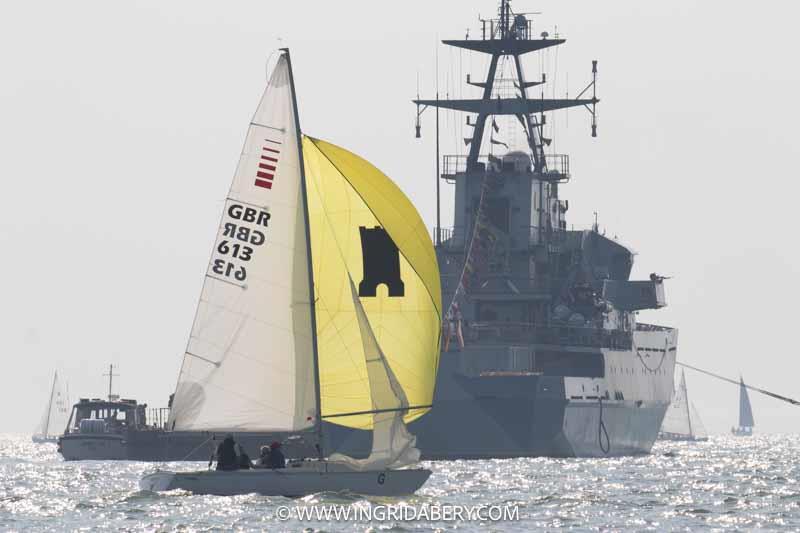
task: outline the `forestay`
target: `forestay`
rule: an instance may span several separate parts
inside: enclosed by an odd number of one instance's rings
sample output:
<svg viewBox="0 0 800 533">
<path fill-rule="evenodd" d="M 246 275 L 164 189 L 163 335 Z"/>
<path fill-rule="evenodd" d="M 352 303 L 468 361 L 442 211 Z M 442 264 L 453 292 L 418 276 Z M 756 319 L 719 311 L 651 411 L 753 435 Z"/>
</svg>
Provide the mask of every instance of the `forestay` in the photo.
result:
<svg viewBox="0 0 800 533">
<path fill-rule="evenodd" d="M 383 418 L 373 416 L 374 407 L 383 401 L 375 387 L 367 361 L 380 355 L 396 384 L 405 396 L 402 414 L 407 423 L 427 412 L 432 401 L 438 363 L 441 320 L 441 293 L 438 267 L 433 246 L 423 222 L 412 204 L 392 181 L 371 164 L 353 153 L 321 140 L 303 137 L 303 150 L 307 182 L 316 303 L 317 335 L 319 356 L 322 418 L 330 422 L 357 428 L 370 429 Z M 355 283 L 357 298 L 351 293 L 351 283 Z M 358 313 L 365 315 L 359 322 Z"/>
<path fill-rule="evenodd" d="M 224 208 L 172 405 L 170 424 L 176 430 L 247 431 L 294 431 L 312 426 L 316 420 L 308 249 L 304 216 L 298 141 L 289 66 L 285 56 L 280 56 L 248 131 L 244 147 Z"/>
</svg>

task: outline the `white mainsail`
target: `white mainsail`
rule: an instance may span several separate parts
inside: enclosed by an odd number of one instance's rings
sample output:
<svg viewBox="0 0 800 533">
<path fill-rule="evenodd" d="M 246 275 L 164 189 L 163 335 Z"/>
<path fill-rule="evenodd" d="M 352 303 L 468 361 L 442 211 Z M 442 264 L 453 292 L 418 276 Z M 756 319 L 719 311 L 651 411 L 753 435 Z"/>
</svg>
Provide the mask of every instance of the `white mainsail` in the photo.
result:
<svg viewBox="0 0 800 533">
<path fill-rule="evenodd" d="M 52 437 L 61 435 L 64 431 L 68 422 L 69 412 L 70 408 L 66 384 L 60 381 L 57 372 L 55 372 L 47 404 L 41 420 L 36 429 L 35 435 L 42 437 Z"/>
<path fill-rule="evenodd" d="M 693 432 L 693 436 L 698 439 L 705 439 L 708 437 L 708 433 L 696 409 L 694 404 L 692 402 L 690 411 L 691 423 Z"/>
<path fill-rule="evenodd" d="M 295 431 L 313 426 L 317 418 L 313 354 L 313 330 L 309 280 L 308 233 L 304 214 L 298 134 L 288 60 L 283 54 L 276 65 L 248 131 L 245 143 L 222 216 L 193 326 L 181 369 L 170 415 L 170 427 L 179 430 L 234 431 Z"/>
<path fill-rule="evenodd" d="M 708 436 L 707 432 L 694 405 L 689 401 L 685 377 L 685 373 L 682 371 L 679 385 L 675 392 L 662 424 L 661 433 L 663 438 L 682 440 L 705 440 Z"/>
<path fill-rule="evenodd" d="M 668 433 L 676 435 L 683 435 L 688 436 L 692 435 L 692 430 L 689 412 L 685 375 L 682 373 L 680 383 L 673 396 L 672 400 L 664 418 L 661 429 L 662 433 Z"/>
</svg>

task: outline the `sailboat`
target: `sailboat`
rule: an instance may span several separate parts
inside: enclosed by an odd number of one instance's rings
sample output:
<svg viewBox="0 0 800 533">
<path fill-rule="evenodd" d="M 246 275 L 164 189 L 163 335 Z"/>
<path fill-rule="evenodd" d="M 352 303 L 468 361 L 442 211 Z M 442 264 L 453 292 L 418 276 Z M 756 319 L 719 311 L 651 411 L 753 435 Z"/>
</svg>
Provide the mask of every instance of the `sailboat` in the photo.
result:
<svg viewBox="0 0 800 533">
<path fill-rule="evenodd" d="M 56 371 L 53 378 L 48 401 L 47 406 L 43 414 L 41 421 L 32 437 L 33 443 L 56 443 L 59 437 L 63 432 L 67 425 L 67 420 L 69 412 L 69 405 L 68 392 L 66 388 L 66 384 L 61 384 L 58 377 L 58 372 Z"/>
<path fill-rule="evenodd" d="M 733 427 L 730 432 L 735 436 L 751 436 L 754 428 L 754 419 L 748 393 L 742 377 L 740 375 L 739 398 L 739 418 L 738 427 Z"/>
<path fill-rule="evenodd" d="M 708 434 L 693 403 L 689 401 L 685 377 L 685 373 L 682 370 L 680 383 L 674 394 L 664 419 L 658 438 L 662 440 L 685 441 L 708 441 Z"/>
<path fill-rule="evenodd" d="M 432 471 L 417 467 L 420 454 L 406 424 L 430 411 L 438 364 L 441 323 L 441 289 L 434 247 L 419 214 L 397 186 L 373 165 L 344 148 L 301 134 L 289 50 L 282 49 L 251 124 L 224 209 L 178 381 L 168 424 L 174 430 L 225 433 L 250 432 L 293 432 L 313 429 L 317 436 L 318 458 L 290 461 L 285 469 L 176 472 L 157 471 L 142 478 L 140 488 L 153 491 L 181 489 L 200 494 L 229 495 L 251 493 L 298 496 L 324 491 L 347 491 L 358 494 L 391 496 L 412 494 L 426 482 Z M 322 421 L 372 431 L 373 442 L 369 456 L 360 459 L 327 451 L 322 438 Z"/>
</svg>

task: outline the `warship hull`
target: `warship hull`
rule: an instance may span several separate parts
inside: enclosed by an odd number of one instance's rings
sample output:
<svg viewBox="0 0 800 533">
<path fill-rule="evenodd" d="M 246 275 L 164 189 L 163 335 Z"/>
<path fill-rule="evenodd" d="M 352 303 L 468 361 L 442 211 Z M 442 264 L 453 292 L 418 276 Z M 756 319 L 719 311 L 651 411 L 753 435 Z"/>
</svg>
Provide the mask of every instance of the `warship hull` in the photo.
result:
<svg viewBox="0 0 800 533">
<path fill-rule="evenodd" d="M 591 372 L 589 365 L 574 367 L 576 376 L 562 375 L 546 375 L 547 370 L 523 369 L 513 362 L 494 370 L 475 371 L 475 360 L 492 353 L 489 347 L 467 347 L 463 352 L 443 353 L 440 362 L 434 406 L 429 413 L 409 425 L 424 459 L 439 460 L 529 457 L 598 457 L 649 454 L 656 439 L 671 398 L 676 353 L 677 331 L 660 327 L 657 331 L 637 332 L 638 347 L 630 350 L 576 350 L 571 353 L 590 360 L 602 360 L 603 364 L 595 376 L 585 376 Z M 326 446 L 351 455 L 366 456 L 370 450 L 371 434 L 327 423 L 325 429 Z"/>
</svg>

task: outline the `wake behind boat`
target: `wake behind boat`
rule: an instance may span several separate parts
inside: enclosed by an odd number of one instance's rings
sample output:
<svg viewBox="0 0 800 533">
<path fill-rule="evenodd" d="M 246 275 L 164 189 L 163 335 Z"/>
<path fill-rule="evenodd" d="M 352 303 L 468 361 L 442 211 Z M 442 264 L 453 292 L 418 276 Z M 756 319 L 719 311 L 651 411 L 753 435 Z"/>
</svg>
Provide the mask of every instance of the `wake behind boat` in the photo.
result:
<svg viewBox="0 0 800 533">
<path fill-rule="evenodd" d="M 177 385 L 168 423 L 170 430 L 222 432 L 297 432 L 315 428 L 320 459 L 295 462 L 283 469 L 182 472 L 156 472 L 141 479 L 141 489 L 157 491 L 183 489 L 199 494 L 259 494 L 300 496 L 321 491 L 341 491 L 382 496 L 411 494 L 422 486 L 432 472 L 414 467 L 421 455 L 405 423 L 423 416 L 431 407 L 438 360 L 441 325 L 441 293 L 434 246 L 417 211 L 396 185 L 367 161 L 337 146 L 301 135 L 289 51 L 283 49 L 248 131 L 246 141 L 226 203 Z M 372 447 L 368 458 L 358 459 L 335 453 L 323 460 L 322 419 L 335 424 L 372 431 Z"/>
</svg>

